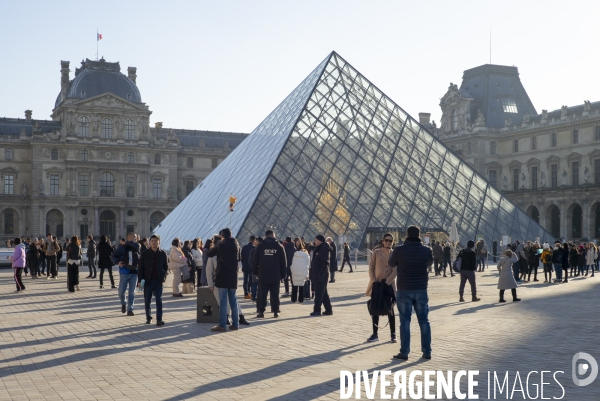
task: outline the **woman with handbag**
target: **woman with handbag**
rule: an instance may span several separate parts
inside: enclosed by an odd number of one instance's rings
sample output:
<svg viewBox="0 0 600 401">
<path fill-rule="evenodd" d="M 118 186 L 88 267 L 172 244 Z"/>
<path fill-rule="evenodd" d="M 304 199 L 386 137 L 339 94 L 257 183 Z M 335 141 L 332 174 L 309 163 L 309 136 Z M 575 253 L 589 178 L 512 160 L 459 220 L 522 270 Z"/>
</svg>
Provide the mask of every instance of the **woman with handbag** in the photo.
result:
<svg viewBox="0 0 600 401">
<path fill-rule="evenodd" d="M 294 242 L 297 250 L 294 254 L 291 266 L 290 265 L 292 287 L 291 302 L 294 303 L 298 300 L 299 304 L 304 301 L 304 287 L 309 275 L 310 257 L 303 244 L 297 237 Z"/>
<path fill-rule="evenodd" d="M 71 292 L 79 291 L 79 267 L 81 263 L 82 259 L 82 250 L 78 236 L 73 236 L 70 241 L 66 249 L 67 261 L 67 281 L 68 291 Z"/>
<path fill-rule="evenodd" d="M 394 294 L 396 293 L 396 280 L 397 272 L 396 267 L 390 267 L 388 263 L 392 251 L 393 237 L 391 233 L 386 233 L 383 238 L 382 242 L 383 246 L 373 250 L 369 266 L 369 283 L 366 290 L 365 296 L 372 296 L 373 283 L 378 282 L 385 281 L 386 284 L 392 286 Z M 390 328 L 391 336 L 391 343 L 397 343 L 394 309 L 395 302 L 392 302 L 390 310 L 387 316 Z M 373 342 L 378 341 L 378 335 L 379 315 L 372 315 L 372 324 L 373 334 L 368 338 L 367 342 Z"/>
</svg>

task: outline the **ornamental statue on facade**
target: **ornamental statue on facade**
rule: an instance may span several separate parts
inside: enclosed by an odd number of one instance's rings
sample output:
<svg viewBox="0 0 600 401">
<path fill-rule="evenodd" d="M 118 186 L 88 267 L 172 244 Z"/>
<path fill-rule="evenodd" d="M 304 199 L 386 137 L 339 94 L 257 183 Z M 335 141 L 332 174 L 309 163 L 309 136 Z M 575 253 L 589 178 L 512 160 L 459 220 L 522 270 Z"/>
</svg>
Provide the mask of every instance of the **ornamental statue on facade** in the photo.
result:
<svg viewBox="0 0 600 401">
<path fill-rule="evenodd" d="M 478 111 L 477 117 L 475 123 L 475 127 L 485 127 L 485 118 L 480 108 Z"/>
<path fill-rule="evenodd" d="M 502 187 L 503 191 L 507 191 L 508 189 L 507 177 L 505 176 L 504 175 Z"/>
<path fill-rule="evenodd" d="M 590 183 L 590 176 L 588 167 L 586 166 L 584 170 L 584 183 L 586 184 Z"/>
<path fill-rule="evenodd" d="M 562 185 L 565 186 L 567 185 L 567 173 L 564 169 L 562 175 Z"/>
<path fill-rule="evenodd" d="M 521 189 L 526 189 L 526 178 L 524 173 L 522 173 L 521 180 Z"/>
<path fill-rule="evenodd" d="M 542 188 L 545 188 L 546 187 L 546 183 L 545 174 L 544 172 L 541 172 L 541 181 L 540 183 Z"/>
</svg>

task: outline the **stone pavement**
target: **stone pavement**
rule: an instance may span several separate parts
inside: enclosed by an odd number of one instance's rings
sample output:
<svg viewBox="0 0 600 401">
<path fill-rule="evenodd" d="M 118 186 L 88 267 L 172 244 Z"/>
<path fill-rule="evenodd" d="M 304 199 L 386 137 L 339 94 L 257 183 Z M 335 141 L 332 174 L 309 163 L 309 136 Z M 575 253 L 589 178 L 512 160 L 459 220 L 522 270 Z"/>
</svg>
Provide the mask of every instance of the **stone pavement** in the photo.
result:
<svg viewBox="0 0 600 401">
<path fill-rule="evenodd" d="M 565 371 L 557 376 L 565 391 L 564 400 L 597 400 L 600 396 L 600 377 L 588 387 L 576 387 L 571 379 L 571 360 L 576 351 L 588 352 L 600 360 L 600 277 L 572 280 L 566 285 L 528 283 L 519 288 L 520 303 L 498 303 L 496 268 L 477 275 L 480 303 L 458 303 L 458 278 L 430 278 L 430 295 L 433 359 L 428 361 L 421 359 L 418 325 L 413 315 L 412 352 L 407 362 L 392 361 L 391 356 L 398 352 L 399 344 L 390 344 L 388 327 L 380 329 L 380 343 L 365 343 L 372 331 L 363 293 L 367 283 L 366 265 L 360 265 L 358 272 L 337 274 L 337 283 L 328 285 L 334 309 L 334 316 L 311 318 L 312 303 L 293 304 L 283 298 L 281 318 L 255 319 L 253 303 L 241 299 L 242 308 L 251 323 L 236 332 L 212 333 L 209 324 L 196 324 L 195 297 L 174 298 L 170 296 L 170 279 L 165 283 L 164 326 L 145 325 L 142 296 L 136 296 L 135 317 L 121 315 L 117 290 L 99 289 L 97 281 L 84 279 L 87 269 L 81 269 L 81 292 L 67 293 L 64 266 L 58 280 L 33 280 L 24 277 L 27 292 L 15 295 L 11 270 L 0 269 L 0 400 L 281 400 L 340 399 L 340 370 L 480 370 L 479 399 L 487 399 L 487 371 L 510 372 L 510 388 L 518 370 L 525 388 L 529 371 Z M 554 383 L 545 386 L 545 397 L 561 397 L 560 388 L 548 373 L 543 381 Z M 530 395 L 535 396 L 534 380 L 539 386 L 540 377 L 533 375 L 530 380 Z M 524 399 L 520 392 L 512 399 Z"/>
</svg>

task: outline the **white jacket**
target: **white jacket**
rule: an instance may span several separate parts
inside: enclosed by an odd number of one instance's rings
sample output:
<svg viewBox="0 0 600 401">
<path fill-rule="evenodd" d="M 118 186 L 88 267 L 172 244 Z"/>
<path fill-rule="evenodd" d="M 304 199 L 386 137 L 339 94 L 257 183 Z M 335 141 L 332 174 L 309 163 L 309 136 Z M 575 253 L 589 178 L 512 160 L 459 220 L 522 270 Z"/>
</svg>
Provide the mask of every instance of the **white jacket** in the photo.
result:
<svg viewBox="0 0 600 401">
<path fill-rule="evenodd" d="M 594 261 L 596 258 L 597 257 L 596 252 L 594 249 L 590 249 L 587 251 L 586 260 L 586 265 L 594 265 L 595 262 Z"/>
<path fill-rule="evenodd" d="M 206 275 L 208 286 L 209 287 L 214 287 L 214 281 L 217 265 L 217 256 L 207 258 Z"/>
<path fill-rule="evenodd" d="M 310 263 L 310 257 L 308 253 L 304 251 L 296 251 L 293 258 L 292 263 L 290 268 L 291 272 L 292 281 L 294 286 L 303 286 L 308 278 Z"/>
<path fill-rule="evenodd" d="M 191 249 L 190 251 L 193 259 L 197 268 L 199 268 L 203 266 L 203 259 L 202 261 L 203 254 L 201 250 L 195 249 Z"/>
</svg>

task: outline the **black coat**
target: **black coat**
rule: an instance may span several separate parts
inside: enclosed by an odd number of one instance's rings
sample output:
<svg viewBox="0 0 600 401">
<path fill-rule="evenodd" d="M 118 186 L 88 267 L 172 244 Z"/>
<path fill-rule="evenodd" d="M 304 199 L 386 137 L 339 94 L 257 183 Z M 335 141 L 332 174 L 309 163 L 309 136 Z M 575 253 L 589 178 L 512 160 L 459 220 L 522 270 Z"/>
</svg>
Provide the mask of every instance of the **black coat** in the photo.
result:
<svg viewBox="0 0 600 401">
<path fill-rule="evenodd" d="M 93 239 L 88 242 L 87 255 L 88 258 L 95 258 L 97 253 L 97 244 Z"/>
<path fill-rule="evenodd" d="M 250 258 L 251 251 L 254 247 L 253 243 L 248 243 L 242 247 L 241 253 L 242 263 L 242 271 L 246 273 L 251 273 L 252 271 L 252 267 L 251 265 L 252 261 Z"/>
<path fill-rule="evenodd" d="M 78 245 L 73 245 L 69 244 L 66 249 L 66 259 L 69 260 L 69 259 L 74 260 L 81 260 L 82 258 L 82 248 Z"/>
<path fill-rule="evenodd" d="M 343 258 L 345 259 L 349 259 L 350 255 L 350 249 L 348 245 L 345 245 L 343 251 Z"/>
<path fill-rule="evenodd" d="M 287 261 L 285 249 L 275 238 L 267 238 L 257 246 L 253 256 L 252 266 L 254 275 L 257 275 L 260 284 L 277 284 L 285 277 L 287 268 Z"/>
<path fill-rule="evenodd" d="M 397 266 L 397 290 L 422 290 L 427 289 L 428 281 L 428 269 L 433 261 L 432 249 L 422 244 L 420 238 L 407 238 L 403 245 L 397 246 L 391 254 L 388 262 L 391 267 Z"/>
<path fill-rule="evenodd" d="M 286 242 L 288 243 L 285 243 L 284 248 L 286 256 L 286 267 L 289 269 L 292 264 L 293 258 L 296 251 L 296 248 L 294 244 L 290 242 Z"/>
<path fill-rule="evenodd" d="M 329 269 L 330 261 L 330 249 L 329 245 L 325 241 L 321 245 L 317 246 L 313 249 L 313 256 L 311 261 L 310 274 L 309 272 L 310 278 L 313 282 L 323 282 L 327 283 L 329 275 L 330 267 Z"/>
<path fill-rule="evenodd" d="M 148 282 L 152 276 L 154 252 L 150 248 L 141 253 L 140 260 L 139 259 L 137 274 L 140 281 L 143 279 Z M 160 247 L 157 251 L 158 262 L 157 265 L 157 277 L 159 282 L 162 283 L 165 281 L 168 273 L 168 268 L 167 255 Z"/>
<path fill-rule="evenodd" d="M 98 260 L 98 267 L 101 269 L 109 268 L 110 269 L 113 265 L 112 261 L 110 257 L 113 252 L 114 252 L 114 248 L 107 242 L 100 242 L 97 246 L 99 259 Z"/>
<path fill-rule="evenodd" d="M 240 248 L 236 238 L 226 238 L 219 242 L 216 247 L 217 259 L 217 267 L 214 285 L 219 288 L 233 289 L 237 289 L 238 281 L 238 262 L 241 258 Z"/>
<path fill-rule="evenodd" d="M 329 245 L 330 249 L 330 270 L 331 272 L 336 271 L 338 270 L 337 255 L 337 248 L 335 244 L 336 243 L 332 241 Z"/>
<path fill-rule="evenodd" d="M 461 270 L 470 271 L 475 271 L 477 268 L 476 256 L 475 251 L 471 248 L 464 248 L 461 252 L 461 256 L 462 260 L 461 265 Z"/>
</svg>

